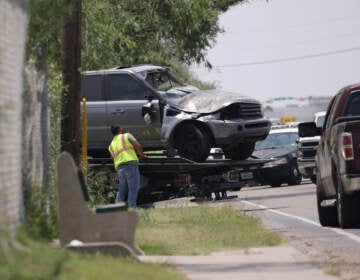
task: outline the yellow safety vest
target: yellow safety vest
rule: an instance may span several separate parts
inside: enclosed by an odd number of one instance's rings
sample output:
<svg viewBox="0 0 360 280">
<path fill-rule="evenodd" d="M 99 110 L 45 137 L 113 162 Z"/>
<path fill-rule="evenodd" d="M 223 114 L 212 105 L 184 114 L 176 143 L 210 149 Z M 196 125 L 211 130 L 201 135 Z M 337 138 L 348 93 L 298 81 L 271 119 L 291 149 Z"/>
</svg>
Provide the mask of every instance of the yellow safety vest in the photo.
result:
<svg viewBox="0 0 360 280">
<path fill-rule="evenodd" d="M 109 151 L 114 161 L 115 170 L 121 164 L 123 164 L 127 162 L 134 161 L 138 162 L 139 160 L 137 156 L 133 146 L 129 140 L 128 139 L 128 135 L 126 134 L 119 134 L 114 137 L 110 145 L 109 146 Z"/>
</svg>

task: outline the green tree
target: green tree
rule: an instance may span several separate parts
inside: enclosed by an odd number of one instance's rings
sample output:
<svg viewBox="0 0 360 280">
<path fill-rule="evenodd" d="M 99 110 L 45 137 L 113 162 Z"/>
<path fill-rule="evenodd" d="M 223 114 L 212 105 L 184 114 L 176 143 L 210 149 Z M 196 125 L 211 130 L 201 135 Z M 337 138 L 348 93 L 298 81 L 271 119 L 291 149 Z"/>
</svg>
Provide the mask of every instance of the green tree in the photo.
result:
<svg viewBox="0 0 360 280">
<path fill-rule="evenodd" d="M 206 59 L 206 51 L 214 44 L 216 35 L 222 31 L 218 22 L 219 14 L 227 10 L 232 5 L 243 1 L 240 0 L 201 0 L 195 1 L 189 0 L 84 0 L 84 25 L 83 40 L 84 44 L 83 59 L 83 70 L 106 68 L 116 65 L 127 65 L 152 62 L 150 63 L 169 64 L 173 60 L 188 64 L 204 62 L 210 67 L 210 63 Z"/>
</svg>

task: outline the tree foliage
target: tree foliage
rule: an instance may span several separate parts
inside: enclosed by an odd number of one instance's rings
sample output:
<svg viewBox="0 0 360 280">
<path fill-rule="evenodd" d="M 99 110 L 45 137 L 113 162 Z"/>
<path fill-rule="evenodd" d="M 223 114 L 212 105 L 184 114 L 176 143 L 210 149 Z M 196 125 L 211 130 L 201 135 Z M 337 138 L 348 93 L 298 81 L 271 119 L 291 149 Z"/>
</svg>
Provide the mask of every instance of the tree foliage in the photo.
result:
<svg viewBox="0 0 360 280">
<path fill-rule="evenodd" d="M 83 0 L 83 69 L 85 70 L 111 67 L 115 65 L 128 65 L 147 62 L 163 64 L 174 60 L 189 64 L 194 62 L 198 63 L 202 62 L 209 63 L 206 59 L 206 52 L 213 44 L 218 33 L 222 31 L 218 22 L 219 14 L 225 11 L 231 6 L 244 0 L 102 0 Z M 30 0 L 30 17 L 27 46 L 28 57 L 34 57 L 38 60 L 43 60 L 60 67 L 61 55 L 61 31 L 62 21 L 66 12 L 62 0 Z"/>
<path fill-rule="evenodd" d="M 216 36 L 221 30 L 218 21 L 219 13 L 227 10 L 231 5 L 241 2 L 241 0 L 201 0 L 195 1 L 189 0 L 84 0 L 84 7 L 85 19 L 83 28 L 84 32 L 83 43 L 84 47 L 83 56 L 83 69 L 91 69 L 106 68 L 116 65 L 127 65 L 150 62 L 163 64 L 175 60 L 188 64 L 204 62 L 210 65 L 205 57 L 207 49 L 213 45 Z"/>
</svg>

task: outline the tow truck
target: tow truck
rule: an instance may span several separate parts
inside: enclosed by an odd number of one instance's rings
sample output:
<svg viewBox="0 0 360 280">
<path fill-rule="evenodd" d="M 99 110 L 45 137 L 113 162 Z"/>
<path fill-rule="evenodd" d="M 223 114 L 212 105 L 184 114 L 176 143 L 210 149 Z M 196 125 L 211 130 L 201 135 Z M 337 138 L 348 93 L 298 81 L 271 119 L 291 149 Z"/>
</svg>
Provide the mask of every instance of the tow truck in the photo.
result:
<svg viewBox="0 0 360 280">
<path fill-rule="evenodd" d="M 209 159 L 204 162 L 195 162 L 185 158 L 177 157 L 170 157 L 160 154 L 148 154 L 148 158 L 141 160 L 139 166 L 141 177 L 141 186 L 138 199 L 138 205 L 147 204 L 158 201 L 184 197 L 194 197 L 193 200 L 202 201 L 232 199 L 238 196 L 228 195 L 227 191 L 239 191 L 244 185 L 252 183 L 254 178 L 254 173 L 259 171 L 265 163 L 272 161 L 271 159 L 257 159 L 251 158 L 244 160 L 216 159 Z M 95 172 L 105 172 L 110 180 L 110 191 L 116 192 L 117 188 L 117 176 L 111 158 L 93 158 L 89 160 L 89 167 Z"/>
</svg>

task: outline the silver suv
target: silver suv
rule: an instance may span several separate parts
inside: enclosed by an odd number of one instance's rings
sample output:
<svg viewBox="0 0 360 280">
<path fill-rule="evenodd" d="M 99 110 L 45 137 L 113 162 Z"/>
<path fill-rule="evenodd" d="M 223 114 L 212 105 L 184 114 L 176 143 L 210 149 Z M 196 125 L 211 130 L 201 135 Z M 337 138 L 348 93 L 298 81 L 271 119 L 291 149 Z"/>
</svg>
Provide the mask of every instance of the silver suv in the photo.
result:
<svg viewBox="0 0 360 280">
<path fill-rule="evenodd" d="M 226 157 L 233 159 L 245 159 L 251 155 L 256 141 L 264 139 L 270 130 L 270 121 L 263 117 L 261 105 L 257 100 L 241 95 L 217 90 L 203 91 L 185 84 L 171 74 L 168 68 L 150 65 L 141 65 L 133 67 L 84 72 L 82 80 L 82 96 L 87 99 L 88 124 L 88 149 L 90 155 L 98 156 L 105 151 L 111 139 L 110 126 L 117 124 L 122 126 L 125 131 L 132 133 L 143 146 L 145 150 L 154 150 L 165 149 L 169 151 L 177 151 L 179 155 L 194 161 L 203 161 L 207 158 L 212 147 L 218 147 L 222 148 Z"/>
</svg>

